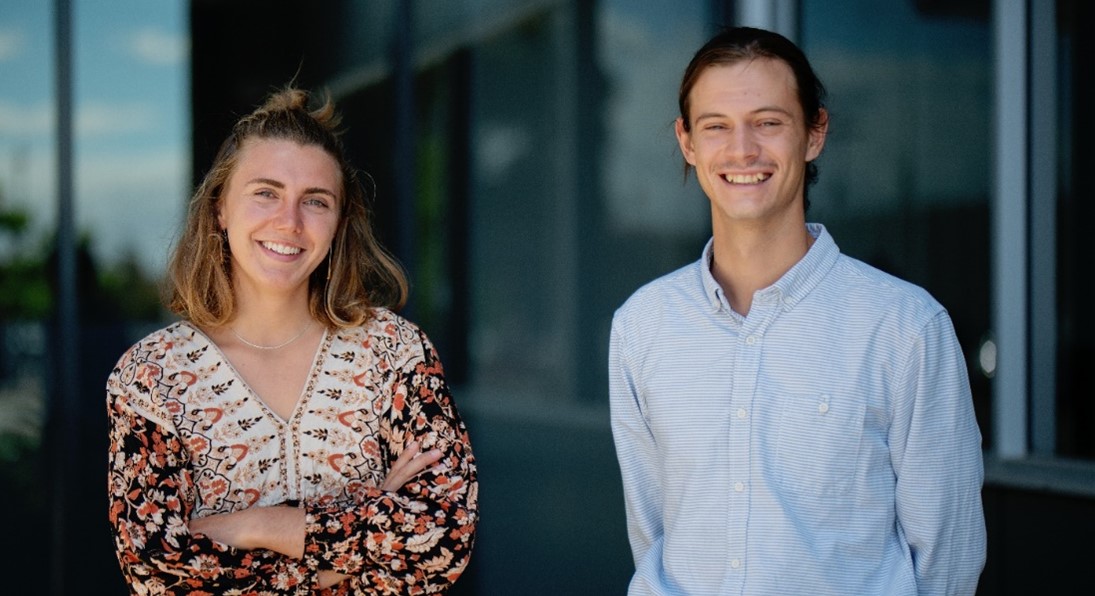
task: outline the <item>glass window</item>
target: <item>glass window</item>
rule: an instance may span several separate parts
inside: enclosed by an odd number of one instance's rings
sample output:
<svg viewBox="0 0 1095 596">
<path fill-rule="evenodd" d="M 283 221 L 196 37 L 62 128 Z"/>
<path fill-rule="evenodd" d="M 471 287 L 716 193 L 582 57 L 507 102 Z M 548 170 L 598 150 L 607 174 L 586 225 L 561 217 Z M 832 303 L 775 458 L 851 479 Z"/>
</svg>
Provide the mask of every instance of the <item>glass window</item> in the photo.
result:
<svg viewBox="0 0 1095 596">
<path fill-rule="evenodd" d="M 104 381 L 121 352 L 144 330 L 163 321 L 157 284 L 189 193 L 188 34 L 184 0 L 150 3 L 132 0 L 108 4 L 71 1 L 72 114 L 73 212 L 77 241 L 76 276 L 78 323 L 75 329 L 60 329 L 56 319 L 58 197 L 55 3 L 17 0 L 0 5 L 0 140 L 0 482 L 6 493 L 0 525 L 18 539 L 18 549 L 8 549 L 0 564 L 8 593 L 40 593 L 44 582 L 57 593 L 77 592 L 84 585 L 106 592 L 125 592 L 102 510 L 107 441 Z M 78 350 L 74 386 L 60 386 L 57 355 L 62 336 Z"/>
<path fill-rule="evenodd" d="M 1091 200 L 1093 189 L 1089 174 L 1095 164 L 1095 153 L 1089 141 L 1095 133 L 1095 93 L 1091 73 L 1095 71 L 1094 49 L 1090 33 L 1095 26 L 1095 10 L 1088 1 L 1062 0 L 1057 3 L 1058 55 L 1058 140 L 1059 146 L 1057 234 L 1058 339 L 1056 399 L 1057 449 L 1060 456 L 1095 459 L 1095 404 L 1089 367 L 1095 360 L 1095 312 L 1087 303 L 1094 291 L 1092 273 L 1095 269 L 1095 253 L 1085 230 L 1095 216 L 1095 204 Z"/>
<path fill-rule="evenodd" d="M 9 537 L 5 544 L 19 544 L 19 548 L 8 547 L 0 561 L 0 572 L 5 578 L 5 592 L 28 593 L 39 591 L 46 568 L 43 555 L 48 553 L 49 516 L 48 479 L 42 437 L 46 416 L 46 321 L 52 306 L 47 274 L 48 246 L 55 219 L 56 172 L 53 29 L 50 2 L 17 1 L 0 4 L 0 106 L 0 484 L 4 492 L 4 506 L 0 508 L 0 523 Z"/>
<path fill-rule="evenodd" d="M 991 447 L 991 361 L 981 366 L 980 349 L 989 340 L 990 308 L 989 214 L 991 97 L 991 25 L 987 13 L 970 8 L 974 3 L 935 3 L 803 0 L 801 44 L 829 91 L 830 127 L 825 149 L 818 162 L 821 177 L 811 192 L 808 219 L 826 224 L 843 252 L 926 288 L 948 309 L 968 361 L 971 384 L 986 449 Z"/>
</svg>

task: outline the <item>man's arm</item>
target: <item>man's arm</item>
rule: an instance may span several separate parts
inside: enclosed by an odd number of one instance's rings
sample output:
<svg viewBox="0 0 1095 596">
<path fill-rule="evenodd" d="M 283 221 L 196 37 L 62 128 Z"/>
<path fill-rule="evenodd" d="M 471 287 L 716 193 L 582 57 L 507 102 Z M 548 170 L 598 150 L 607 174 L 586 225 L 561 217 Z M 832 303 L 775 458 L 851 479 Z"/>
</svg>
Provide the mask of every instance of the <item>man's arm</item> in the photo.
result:
<svg viewBox="0 0 1095 596">
<path fill-rule="evenodd" d="M 986 535 L 981 496 L 983 465 L 980 434 L 974 414 L 965 361 L 948 315 L 942 310 L 926 325 L 910 352 L 906 369 L 898 383 L 891 437 L 891 455 L 897 479 L 896 510 L 898 525 L 911 549 L 919 594 L 974 594 L 986 557 Z"/>
<path fill-rule="evenodd" d="M 655 440 L 644 416 L 639 392 L 626 351 L 626 339 L 614 321 L 609 352 L 609 383 L 612 430 L 622 477 L 629 539 L 636 568 L 631 593 L 636 594 L 640 586 L 654 581 L 661 576 L 661 554 L 663 538 L 662 501 Z"/>
</svg>

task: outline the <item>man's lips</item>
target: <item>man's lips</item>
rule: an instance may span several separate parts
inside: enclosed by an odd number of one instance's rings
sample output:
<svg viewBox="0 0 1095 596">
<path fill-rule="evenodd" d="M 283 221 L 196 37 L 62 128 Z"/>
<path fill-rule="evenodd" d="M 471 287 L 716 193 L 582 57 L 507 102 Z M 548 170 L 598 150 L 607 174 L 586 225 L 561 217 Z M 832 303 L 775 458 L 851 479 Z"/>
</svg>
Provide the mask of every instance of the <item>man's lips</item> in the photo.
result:
<svg viewBox="0 0 1095 596">
<path fill-rule="evenodd" d="M 758 184 L 767 180 L 773 175 L 768 172 L 761 172 L 763 173 L 747 174 L 721 174 L 720 177 L 729 184 Z"/>
</svg>

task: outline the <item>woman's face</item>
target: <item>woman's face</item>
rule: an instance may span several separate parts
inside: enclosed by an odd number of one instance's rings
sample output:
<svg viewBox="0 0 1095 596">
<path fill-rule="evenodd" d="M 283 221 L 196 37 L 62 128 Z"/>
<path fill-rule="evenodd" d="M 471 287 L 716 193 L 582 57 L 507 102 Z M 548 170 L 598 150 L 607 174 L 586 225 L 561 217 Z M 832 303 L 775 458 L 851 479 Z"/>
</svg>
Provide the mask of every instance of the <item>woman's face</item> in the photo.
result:
<svg viewBox="0 0 1095 596">
<path fill-rule="evenodd" d="M 218 218 L 221 229 L 226 230 L 231 253 L 233 286 L 240 299 L 281 294 L 301 294 L 306 300 L 309 277 L 328 254 L 339 220 L 342 184 L 341 172 L 336 160 L 318 145 L 303 145 L 284 139 L 252 139 L 245 142 L 238 153 L 236 166 L 221 196 Z"/>
</svg>

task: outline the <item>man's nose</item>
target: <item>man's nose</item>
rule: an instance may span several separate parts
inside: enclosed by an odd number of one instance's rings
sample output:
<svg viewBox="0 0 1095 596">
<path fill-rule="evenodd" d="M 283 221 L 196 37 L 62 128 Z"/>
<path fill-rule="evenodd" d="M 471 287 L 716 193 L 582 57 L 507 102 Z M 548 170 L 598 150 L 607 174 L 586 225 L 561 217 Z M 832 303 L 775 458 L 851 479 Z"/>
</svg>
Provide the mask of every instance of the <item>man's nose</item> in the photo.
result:
<svg viewBox="0 0 1095 596">
<path fill-rule="evenodd" d="M 731 158 L 736 160 L 749 161 L 757 157 L 759 153 L 759 145 L 756 140 L 755 133 L 749 126 L 738 126 L 729 132 L 725 149 Z"/>
</svg>

